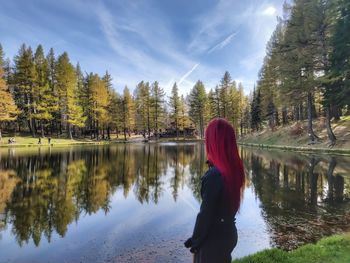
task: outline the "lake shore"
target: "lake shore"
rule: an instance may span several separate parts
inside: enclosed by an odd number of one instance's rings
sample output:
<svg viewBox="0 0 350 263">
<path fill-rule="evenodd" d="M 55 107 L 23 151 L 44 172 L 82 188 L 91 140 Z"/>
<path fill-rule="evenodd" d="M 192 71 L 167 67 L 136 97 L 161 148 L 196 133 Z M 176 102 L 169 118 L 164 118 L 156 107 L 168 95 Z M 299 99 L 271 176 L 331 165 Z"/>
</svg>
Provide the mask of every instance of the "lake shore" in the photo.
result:
<svg viewBox="0 0 350 263">
<path fill-rule="evenodd" d="M 263 263 L 280 263 L 278 262 L 293 263 L 301 262 L 308 263 L 319 263 L 323 262 L 336 263 L 341 263 L 350 262 L 350 253 L 349 249 L 350 245 L 350 232 L 342 235 L 335 235 L 321 239 L 320 241 L 315 244 L 308 244 L 296 249 L 289 252 L 281 250 L 276 248 L 272 249 L 268 249 L 246 257 L 239 259 L 233 261 L 233 263 L 252 263 L 256 262 Z"/>
<path fill-rule="evenodd" d="M 259 131 L 246 135 L 238 140 L 238 144 L 245 146 L 250 146 L 268 149 L 270 148 L 290 151 L 316 153 L 326 153 L 346 155 L 350 154 L 350 118 L 342 118 L 341 120 L 333 124 L 333 129 L 337 139 L 335 146 L 330 146 L 327 137 L 327 133 L 325 125 L 323 121 L 319 119 L 314 121 L 314 129 L 319 138 L 314 144 L 309 144 L 309 139 L 307 133 L 307 125 L 306 121 L 292 123 L 292 124 L 280 127 L 276 127 L 273 131 L 269 128 L 265 128 Z"/>
<path fill-rule="evenodd" d="M 275 149 L 287 151 L 302 152 L 325 154 L 349 155 L 350 155 L 350 149 L 334 148 L 330 148 L 312 147 L 300 146 L 280 145 L 272 145 L 255 143 L 239 142 L 237 143 L 242 146 L 256 147 L 264 149 Z"/>
<path fill-rule="evenodd" d="M 62 147 L 66 146 L 83 145 L 105 145 L 119 143 L 145 143 L 143 142 L 152 143 L 162 143 L 166 142 L 175 143 L 179 143 L 186 142 L 186 143 L 203 141 L 202 139 L 190 138 L 165 138 L 161 138 L 157 140 L 146 140 L 141 136 L 133 136 L 129 138 L 125 141 L 123 137 L 119 136 L 119 138 L 113 138 L 110 140 L 101 140 L 99 141 L 86 138 L 79 138 L 73 139 L 52 137 L 50 144 L 47 137 L 41 138 L 41 144 L 38 143 L 38 138 L 34 138 L 30 136 L 16 136 L 15 141 L 17 142 L 9 144 L 7 140 L 11 137 L 3 137 L 2 142 L 0 142 L 0 148 L 17 148 L 24 147 L 22 148 L 31 147 L 43 147 L 58 146 Z"/>
</svg>

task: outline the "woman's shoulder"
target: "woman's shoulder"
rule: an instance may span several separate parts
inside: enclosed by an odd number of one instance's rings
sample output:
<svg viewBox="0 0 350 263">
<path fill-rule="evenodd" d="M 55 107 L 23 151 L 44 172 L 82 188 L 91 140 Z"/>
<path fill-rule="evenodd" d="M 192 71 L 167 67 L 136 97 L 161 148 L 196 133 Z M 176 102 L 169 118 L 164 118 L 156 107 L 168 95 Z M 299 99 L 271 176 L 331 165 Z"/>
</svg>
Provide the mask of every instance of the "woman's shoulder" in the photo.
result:
<svg viewBox="0 0 350 263">
<path fill-rule="evenodd" d="M 214 166 L 211 166 L 202 177 L 202 181 L 206 181 L 221 182 L 222 180 L 221 174 L 219 170 Z"/>
</svg>

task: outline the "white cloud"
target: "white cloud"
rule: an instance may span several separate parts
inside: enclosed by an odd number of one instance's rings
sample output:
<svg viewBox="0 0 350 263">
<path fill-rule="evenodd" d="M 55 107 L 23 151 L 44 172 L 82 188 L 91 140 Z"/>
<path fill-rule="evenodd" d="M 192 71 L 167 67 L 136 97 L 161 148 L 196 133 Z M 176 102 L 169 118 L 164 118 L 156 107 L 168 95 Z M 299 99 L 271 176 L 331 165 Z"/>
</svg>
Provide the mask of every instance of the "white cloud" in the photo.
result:
<svg viewBox="0 0 350 263">
<path fill-rule="evenodd" d="M 272 16 L 276 14 L 277 12 L 276 8 L 274 6 L 270 6 L 268 7 L 262 11 L 262 14 L 268 16 Z"/>
</svg>

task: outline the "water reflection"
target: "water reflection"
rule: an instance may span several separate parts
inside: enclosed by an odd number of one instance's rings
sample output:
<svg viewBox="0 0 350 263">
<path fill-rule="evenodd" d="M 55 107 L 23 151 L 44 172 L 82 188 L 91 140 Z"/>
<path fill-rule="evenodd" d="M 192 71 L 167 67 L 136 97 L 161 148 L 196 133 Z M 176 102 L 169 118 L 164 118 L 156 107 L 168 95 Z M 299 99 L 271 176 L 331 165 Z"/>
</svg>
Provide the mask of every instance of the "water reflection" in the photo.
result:
<svg viewBox="0 0 350 263">
<path fill-rule="evenodd" d="M 179 202 L 184 185 L 190 189 L 196 201 L 200 202 L 200 178 L 206 169 L 204 145 L 200 143 L 190 144 L 166 145 L 157 144 L 119 145 L 96 147 L 75 147 L 68 150 L 50 149 L 42 149 L 37 152 L 21 153 L 13 149 L 8 152 L 0 152 L 0 234 L 8 227 L 19 246 L 32 242 L 39 247 L 43 240 L 50 242 L 54 233 L 65 238 L 69 225 L 75 221 L 78 225 L 82 216 L 92 216 L 101 210 L 106 216 L 110 212 L 113 197 L 118 190 L 122 191 L 125 198 L 132 196 L 141 204 L 152 204 L 157 205 L 166 193 L 170 192 L 174 203 Z M 288 249 L 294 248 L 302 244 L 315 241 L 324 236 L 350 229 L 350 196 L 349 157 L 335 157 L 295 154 L 278 151 L 265 151 L 241 147 L 240 152 L 245 164 L 246 174 L 246 191 L 253 190 L 260 203 L 260 212 L 266 223 L 271 245 Z M 245 232 L 242 224 L 241 232 Z"/>
<path fill-rule="evenodd" d="M 258 151 L 246 148 L 243 153 L 245 165 L 251 169 L 248 178 L 253 185 L 257 196 L 262 203 L 262 213 L 269 227 L 272 245 L 286 249 L 292 249 L 302 244 L 317 241 L 323 236 L 350 230 L 350 198 L 349 159 L 344 157 L 338 157 L 339 166 L 335 157 L 331 157 L 285 153 L 277 151 Z"/>
<path fill-rule="evenodd" d="M 122 187 L 125 198 L 131 190 L 140 203 L 154 202 L 156 204 L 164 191 L 164 183 L 161 178 L 167 173 L 173 173 L 170 184 L 172 194 L 175 201 L 178 197 L 178 189 L 185 183 L 184 172 L 185 167 L 190 166 L 191 175 L 190 184 L 193 188 L 195 196 L 199 196 L 198 180 L 204 169 L 203 145 L 193 144 L 174 147 L 162 147 L 158 145 L 146 145 L 114 147 L 95 147 L 87 149 L 81 148 L 65 152 L 53 153 L 41 152 L 37 155 L 30 155 L 24 156 L 13 154 L 2 157 L 0 169 L 0 211 L 2 215 L 2 226 L 9 224 L 13 227 L 13 232 L 19 245 L 32 239 L 37 247 L 39 246 L 41 238 L 45 237 L 50 242 L 53 231 L 64 237 L 67 231 L 67 225 L 74 221 L 78 222 L 81 214 L 92 214 L 101 209 L 107 214 L 110 208 L 111 197 L 118 187 Z M 201 156 L 199 163 L 197 156 Z"/>
</svg>

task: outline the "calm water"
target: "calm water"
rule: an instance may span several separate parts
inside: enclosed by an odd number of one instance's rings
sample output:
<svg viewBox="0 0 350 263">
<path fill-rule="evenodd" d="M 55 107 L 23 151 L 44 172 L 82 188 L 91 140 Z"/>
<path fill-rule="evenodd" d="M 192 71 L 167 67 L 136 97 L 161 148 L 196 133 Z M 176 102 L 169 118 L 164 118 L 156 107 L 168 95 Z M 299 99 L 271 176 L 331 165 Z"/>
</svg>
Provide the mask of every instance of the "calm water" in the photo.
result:
<svg viewBox="0 0 350 263">
<path fill-rule="evenodd" d="M 199 207 L 200 178 L 206 170 L 204 147 L 202 143 L 186 144 L 169 144 L 153 145 L 119 145 L 92 147 L 73 147 L 69 149 L 47 148 L 26 150 L 16 149 L 1 149 L 0 154 L 0 262 L 191 262 L 191 255 L 183 246 L 183 241 L 190 236 Z M 305 243 L 314 242 L 324 236 L 350 230 L 350 157 L 335 157 L 323 155 L 307 155 L 275 151 L 264 151 L 253 148 L 241 148 L 241 153 L 246 169 L 246 184 L 241 212 L 237 216 L 239 242 L 233 253 L 234 259 L 272 246 L 291 249 Z"/>
</svg>

